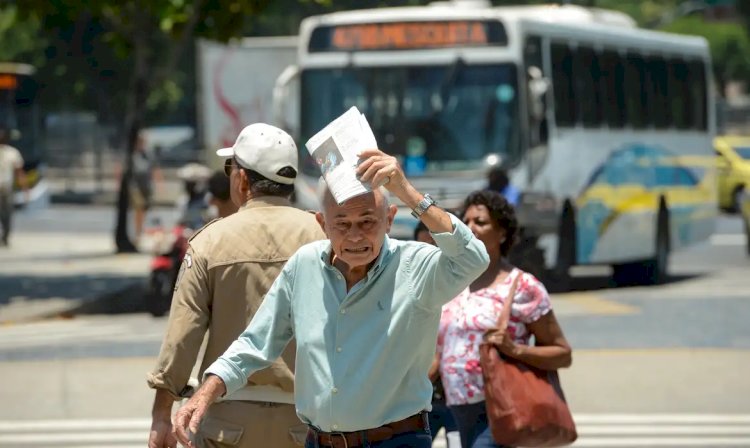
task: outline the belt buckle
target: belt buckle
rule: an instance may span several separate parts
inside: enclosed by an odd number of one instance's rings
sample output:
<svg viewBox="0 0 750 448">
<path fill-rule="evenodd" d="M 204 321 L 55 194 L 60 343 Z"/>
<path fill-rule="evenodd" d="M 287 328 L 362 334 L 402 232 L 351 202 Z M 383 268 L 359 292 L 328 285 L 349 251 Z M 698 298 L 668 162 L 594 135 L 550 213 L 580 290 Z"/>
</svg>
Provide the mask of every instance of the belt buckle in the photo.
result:
<svg viewBox="0 0 750 448">
<path fill-rule="evenodd" d="M 329 444 L 333 447 L 335 448 L 334 442 L 334 436 L 336 436 L 341 437 L 341 438 L 344 442 L 344 448 L 349 448 L 348 443 L 346 436 L 343 432 L 332 432 L 328 433 Z"/>
</svg>

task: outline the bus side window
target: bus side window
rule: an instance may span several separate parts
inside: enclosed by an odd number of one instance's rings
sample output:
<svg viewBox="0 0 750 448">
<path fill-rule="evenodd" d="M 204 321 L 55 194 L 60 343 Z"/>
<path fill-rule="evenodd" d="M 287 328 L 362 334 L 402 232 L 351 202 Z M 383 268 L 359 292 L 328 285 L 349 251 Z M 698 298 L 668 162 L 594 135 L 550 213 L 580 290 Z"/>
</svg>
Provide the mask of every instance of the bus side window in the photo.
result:
<svg viewBox="0 0 750 448">
<path fill-rule="evenodd" d="M 632 127 L 636 129 L 642 129 L 648 126 L 650 122 L 650 112 L 648 106 L 648 97 L 644 83 L 645 74 L 644 69 L 644 62 L 643 58 L 635 54 L 628 54 L 624 61 L 625 92 L 627 119 L 627 123 Z"/>
<path fill-rule="evenodd" d="M 603 120 L 602 100 L 600 89 L 597 88 L 600 81 L 600 76 L 599 59 L 595 51 L 591 48 L 584 47 L 580 47 L 574 52 L 575 64 L 575 74 L 574 78 L 576 85 L 576 93 L 575 98 L 577 98 L 578 112 L 582 122 L 585 127 L 599 127 Z"/>
<path fill-rule="evenodd" d="M 558 127 L 573 127 L 578 123 L 577 108 L 575 102 L 575 94 L 573 74 L 573 53 L 567 44 L 553 43 L 551 49 L 553 87 L 555 108 L 555 122 Z"/>
<path fill-rule="evenodd" d="M 692 129 L 703 130 L 707 130 L 707 101 L 706 72 L 706 67 L 704 63 L 700 61 L 695 61 L 688 64 L 689 70 L 689 80 L 690 96 L 692 104 L 692 116 L 691 125 Z"/>
<path fill-rule="evenodd" d="M 657 129 L 664 129 L 670 127 L 672 123 L 671 108 L 668 101 L 667 82 L 668 71 L 666 63 L 663 58 L 655 57 L 650 58 L 646 61 L 648 85 L 648 91 L 649 107 L 652 111 L 652 122 Z"/>
<path fill-rule="evenodd" d="M 673 124 L 675 128 L 683 130 L 691 128 L 691 119 L 693 106 L 691 100 L 688 70 L 688 65 L 682 60 L 673 59 L 669 63 L 669 78 L 668 82 L 669 90 L 669 105 L 671 109 Z"/>
<path fill-rule="evenodd" d="M 624 68 L 618 52 L 607 50 L 602 52 L 599 58 L 600 62 L 600 85 L 602 102 L 604 106 L 604 118 L 609 127 L 613 129 L 619 129 L 623 127 L 626 119 L 626 111 L 624 87 Z"/>
</svg>

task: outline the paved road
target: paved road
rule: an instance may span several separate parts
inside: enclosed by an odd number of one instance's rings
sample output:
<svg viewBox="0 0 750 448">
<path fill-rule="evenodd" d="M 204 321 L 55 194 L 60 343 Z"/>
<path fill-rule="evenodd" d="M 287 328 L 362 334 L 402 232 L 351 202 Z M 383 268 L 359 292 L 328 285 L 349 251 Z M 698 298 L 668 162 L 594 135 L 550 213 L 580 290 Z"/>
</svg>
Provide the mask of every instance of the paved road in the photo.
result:
<svg viewBox="0 0 750 448">
<path fill-rule="evenodd" d="M 732 217 L 721 218 L 716 235 L 706 244 L 672 256 L 674 281 L 664 286 L 644 288 L 610 288 L 606 269 L 577 269 L 576 292 L 553 296 L 553 303 L 564 329 L 575 348 L 574 366 L 560 375 L 580 427 L 581 438 L 577 446 L 630 446 L 699 447 L 750 446 L 750 380 L 746 379 L 750 366 L 750 261 L 745 255 L 739 219 Z M 0 447 L 83 446 L 144 446 L 152 394 L 145 387 L 145 373 L 152 367 L 166 320 L 142 314 L 111 316 L 87 316 L 0 327 L 0 401 L 14 406 L 0 406 Z M 22 222 L 28 232 L 43 234 L 55 226 L 62 232 L 108 232 L 115 217 L 111 210 L 76 209 L 78 225 L 61 221 L 58 208 Z"/>
</svg>

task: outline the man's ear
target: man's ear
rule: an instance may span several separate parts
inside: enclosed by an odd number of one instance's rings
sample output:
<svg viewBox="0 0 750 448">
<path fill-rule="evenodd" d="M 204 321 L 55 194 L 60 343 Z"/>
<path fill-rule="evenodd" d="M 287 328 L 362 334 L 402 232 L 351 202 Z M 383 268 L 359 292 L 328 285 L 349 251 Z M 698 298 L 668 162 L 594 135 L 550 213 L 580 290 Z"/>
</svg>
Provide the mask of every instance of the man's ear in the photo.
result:
<svg viewBox="0 0 750 448">
<path fill-rule="evenodd" d="M 392 204 L 391 203 L 388 207 L 387 216 L 387 224 L 386 233 L 390 233 L 391 227 L 395 219 L 396 213 L 397 215 L 398 208 L 396 205 Z"/>
<path fill-rule="evenodd" d="M 238 167 L 239 183 L 239 189 L 243 200 L 246 200 L 249 189 L 249 180 L 245 171 L 245 170 Z"/>
<path fill-rule="evenodd" d="M 316 220 L 322 229 L 325 234 L 328 235 L 326 229 L 325 224 L 325 220 L 324 216 L 322 212 L 316 212 L 315 214 Z"/>
</svg>

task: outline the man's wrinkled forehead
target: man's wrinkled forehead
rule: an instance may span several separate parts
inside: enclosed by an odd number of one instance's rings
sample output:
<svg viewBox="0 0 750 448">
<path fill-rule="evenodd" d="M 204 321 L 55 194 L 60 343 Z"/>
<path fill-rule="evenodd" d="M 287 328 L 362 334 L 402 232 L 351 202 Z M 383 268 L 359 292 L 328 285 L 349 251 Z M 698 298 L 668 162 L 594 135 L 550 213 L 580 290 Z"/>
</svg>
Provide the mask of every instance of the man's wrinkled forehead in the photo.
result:
<svg viewBox="0 0 750 448">
<path fill-rule="evenodd" d="M 370 214 L 377 214 L 383 208 L 382 204 L 383 198 L 379 192 L 373 192 L 354 197 L 339 205 L 335 200 L 329 190 L 326 194 L 324 202 L 324 214 L 329 217 L 349 216 L 353 214 L 356 216 L 362 216 Z"/>
</svg>

